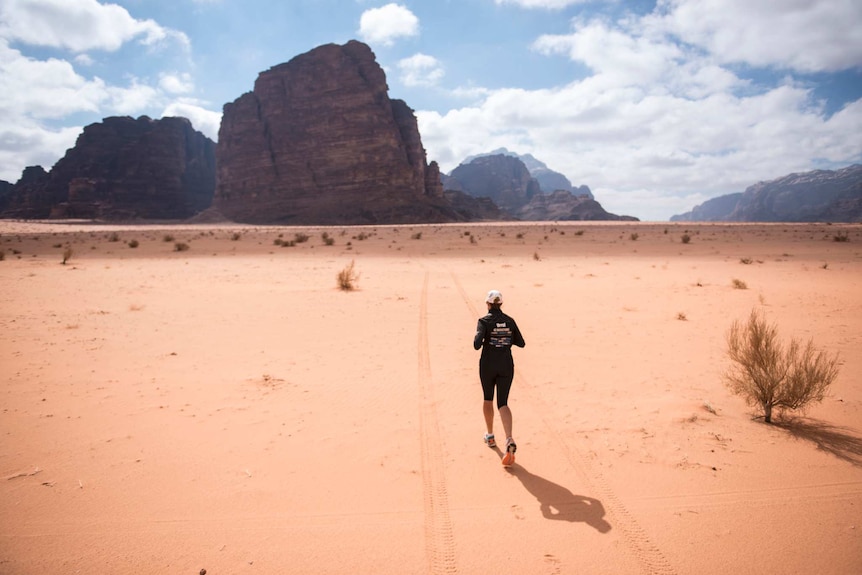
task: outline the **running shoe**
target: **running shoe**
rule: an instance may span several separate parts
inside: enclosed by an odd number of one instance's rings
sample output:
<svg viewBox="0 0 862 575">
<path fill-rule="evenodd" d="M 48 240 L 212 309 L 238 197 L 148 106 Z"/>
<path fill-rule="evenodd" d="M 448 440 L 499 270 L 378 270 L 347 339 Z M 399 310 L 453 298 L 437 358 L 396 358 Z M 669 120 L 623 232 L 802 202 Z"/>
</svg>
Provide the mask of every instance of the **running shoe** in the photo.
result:
<svg viewBox="0 0 862 575">
<path fill-rule="evenodd" d="M 494 434 L 485 434 L 484 437 L 484 441 L 487 446 L 492 448 L 496 447 L 496 443 Z"/>
<path fill-rule="evenodd" d="M 506 448 L 506 452 L 502 460 L 502 464 L 507 467 L 511 466 L 515 461 L 515 453 L 517 449 L 517 445 L 511 437 L 507 439 Z"/>
</svg>

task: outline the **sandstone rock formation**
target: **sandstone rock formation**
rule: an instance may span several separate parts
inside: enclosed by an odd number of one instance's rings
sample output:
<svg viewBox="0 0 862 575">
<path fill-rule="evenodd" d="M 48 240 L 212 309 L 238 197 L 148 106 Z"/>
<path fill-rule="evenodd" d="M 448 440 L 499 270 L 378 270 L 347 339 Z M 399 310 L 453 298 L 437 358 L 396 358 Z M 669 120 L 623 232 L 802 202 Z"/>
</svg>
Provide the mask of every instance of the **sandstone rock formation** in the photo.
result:
<svg viewBox="0 0 862 575">
<path fill-rule="evenodd" d="M 210 206 L 214 187 L 215 143 L 193 129 L 188 119 L 170 117 L 156 121 L 144 116 L 137 119 L 126 117 L 111 117 L 85 127 L 74 146 L 54 166 L 48 174 L 39 166 L 27 168 L 11 192 L 3 216 L 25 218 L 170 219 L 185 219 Z"/>
<path fill-rule="evenodd" d="M 576 195 L 564 190 L 558 190 L 550 194 L 540 194 L 533 197 L 529 203 L 517 210 L 515 215 L 522 220 L 533 221 L 638 221 L 638 219 L 630 216 L 621 216 L 607 212 L 595 199 L 586 195 Z"/>
<path fill-rule="evenodd" d="M 217 178 L 214 207 L 231 220 L 254 223 L 326 224 L 349 223 L 402 223 L 448 221 L 458 218 L 444 199 L 438 166 L 433 162 L 428 166 L 413 111 L 401 100 L 390 100 L 385 75 L 369 46 L 353 40 L 344 45 L 324 45 L 258 75 L 253 91 L 225 105 L 217 149 Z"/>
<path fill-rule="evenodd" d="M 758 183 L 747 188 L 745 192 L 715 198 L 695 208 L 690 212 L 672 217 L 675 221 L 700 221 L 708 212 L 717 221 L 762 222 L 809 222 L 818 221 L 841 222 L 862 222 L 862 165 L 857 164 L 838 170 L 819 170 L 792 174 L 772 180 Z M 706 211 L 717 206 L 722 209 Z"/>
<path fill-rule="evenodd" d="M 548 194 L 558 190 L 563 190 L 571 192 L 577 196 L 586 195 L 593 199 L 592 191 L 585 185 L 574 187 L 566 176 L 549 168 L 545 163 L 530 154 L 519 154 L 504 147 L 486 153 L 468 157 L 461 163 L 466 164 L 479 157 L 497 155 L 502 154 L 520 159 L 529 171 L 531 176 L 536 179 L 543 193 Z"/>
<path fill-rule="evenodd" d="M 444 178 L 444 185 L 447 190 L 458 190 L 478 198 L 488 198 L 501 208 L 503 215 L 511 218 L 530 221 L 571 220 L 621 220 L 638 221 L 634 217 L 617 215 L 607 212 L 593 197 L 587 185 L 574 188 L 569 184 L 569 190 L 558 189 L 550 193 L 543 193 L 539 184 L 520 156 L 501 149 L 505 153 L 474 156 L 454 169 L 450 175 Z M 527 159 L 541 172 L 543 163 L 528 155 Z M 550 181 L 560 181 L 555 178 Z"/>
<path fill-rule="evenodd" d="M 452 171 L 446 182 L 447 189 L 461 190 L 475 197 L 488 197 L 503 210 L 513 213 L 530 201 L 533 196 L 541 193 L 540 186 L 520 159 L 504 154 L 498 154 L 487 156 L 478 156 L 468 163 L 462 163 Z"/>
</svg>

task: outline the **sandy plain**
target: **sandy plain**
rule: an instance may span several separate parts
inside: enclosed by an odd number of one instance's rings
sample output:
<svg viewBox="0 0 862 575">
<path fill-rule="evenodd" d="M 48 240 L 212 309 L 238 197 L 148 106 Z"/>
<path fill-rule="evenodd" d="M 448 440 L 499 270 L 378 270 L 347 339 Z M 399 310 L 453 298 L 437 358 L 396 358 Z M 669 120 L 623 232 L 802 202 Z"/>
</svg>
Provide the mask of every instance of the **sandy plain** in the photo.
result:
<svg viewBox="0 0 862 575">
<path fill-rule="evenodd" d="M 0 425 L 0 573 L 228 573 L 527 574 L 850 574 L 862 571 L 862 226 L 813 224 L 534 223 L 308 228 L 219 225 L 126 226 L 0 222 L 0 363 L 2 370 Z M 843 360 L 828 398 L 779 425 L 767 425 L 723 384 L 726 333 L 733 319 L 745 319 L 753 308 L 761 309 L 784 337 L 808 338 Z M 519 447 L 516 465 L 504 470 L 499 451 L 485 447 L 473 335 L 487 289 L 500 289 L 528 344 L 514 351 L 517 373 L 510 400 Z M 353 261 L 359 277 L 354 291 L 338 290 L 335 275 Z M 299 232 L 310 239 L 287 247 Z"/>
</svg>

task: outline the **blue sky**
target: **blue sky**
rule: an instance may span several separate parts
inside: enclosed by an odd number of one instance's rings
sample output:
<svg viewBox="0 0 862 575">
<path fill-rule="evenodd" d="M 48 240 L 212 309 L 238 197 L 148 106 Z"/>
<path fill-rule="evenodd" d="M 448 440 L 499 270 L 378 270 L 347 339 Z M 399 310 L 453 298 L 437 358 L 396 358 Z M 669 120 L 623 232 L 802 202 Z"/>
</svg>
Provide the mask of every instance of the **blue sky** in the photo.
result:
<svg viewBox="0 0 862 575">
<path fill-rule="evenodd" d="M 252 89 L 258 73 L 320 45 L 357 39 L 369 44 L 386 72 L 391 97 L 403 99 L 415 110 L 427 155 L 448 174 L 464 158 L 501 147 L 535 156 L 579 185 L 586 184 L 607 210 L 648 220 L 665 220 L 719 194 L 741 191 L 753 183 L 801 171 L 836 168 L 862 162 L 862 6 L 858 0 L 595 0 L 115 0 L 1 0 L 0 5 L 0 179 L 16 182 L 25 166 L 39 164 L 49 169 L 73 144 L 84 126 L 111 115 L 187 116 L 201 132 L 216 140 L 222 107 Z"/>
</svg>

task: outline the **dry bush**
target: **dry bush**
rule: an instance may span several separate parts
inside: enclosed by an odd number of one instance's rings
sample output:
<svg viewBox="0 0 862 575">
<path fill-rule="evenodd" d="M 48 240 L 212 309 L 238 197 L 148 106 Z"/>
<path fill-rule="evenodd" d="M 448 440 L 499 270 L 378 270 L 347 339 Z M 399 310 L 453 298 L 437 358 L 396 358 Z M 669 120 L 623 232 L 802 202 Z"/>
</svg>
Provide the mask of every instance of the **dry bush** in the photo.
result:
<svg viewBox="0 0 862 575">
<path fill-rule="evenodd" d="M 359 278 L 359 274 L 355 270 L 355 262 L 351 260 L 351 263 L 337 273 L 337 283 L 339 288 L 343 291 L 353 291 L 356 287 L 356 283 Z"/>
<path fill-rule="evenodd" d="M 732 280 L 732 285 L 734 289 L 739 289 L 743 290 L 747 289 L 747 285 L 743 280 L 737 279 L 736 278 Z"/>
<path fill-rule="evenodd" d="M 690 243 L 691 239 L 690 235 L 686 233 L 684 233 L 681 237 L 681 241 L 683 244 L 687 244 Z"/>
<path fill-rule="evenodd" d="M 71 247 L 72 246 L 66 246 L 63 252 L 62 259 L 62 264 L 64 265 L 71 259 L 73 255 L 73 251 Z"/>
<path fill-rule="evenodd" d="M 724 375 L 725 382 L 732 392 L 743 397 L 749 405 L 762 408 L 766 423 L 771 423 L 773 409 L 792 410 L 803 409 L 812 402 L 818 402 L 823 399 L 828 388 L 837 376 L 839 369 L 838 356 L 816 350 L 812 340 L 804 344 L 793 338 L 786 345 L 779 341 L 776 325 L 768 325 L 766 320 L 755 308 L 745 324 L 735 320 L 727 335 L 728 355 L 733 364 Z"/>
<path fill-rule="evenodd" d="M 174 250 L 178 252 L 188 251 L 190 247 L 187 243 L 183 242 L 176 242 L 174 246 Z"/>
</svg>

